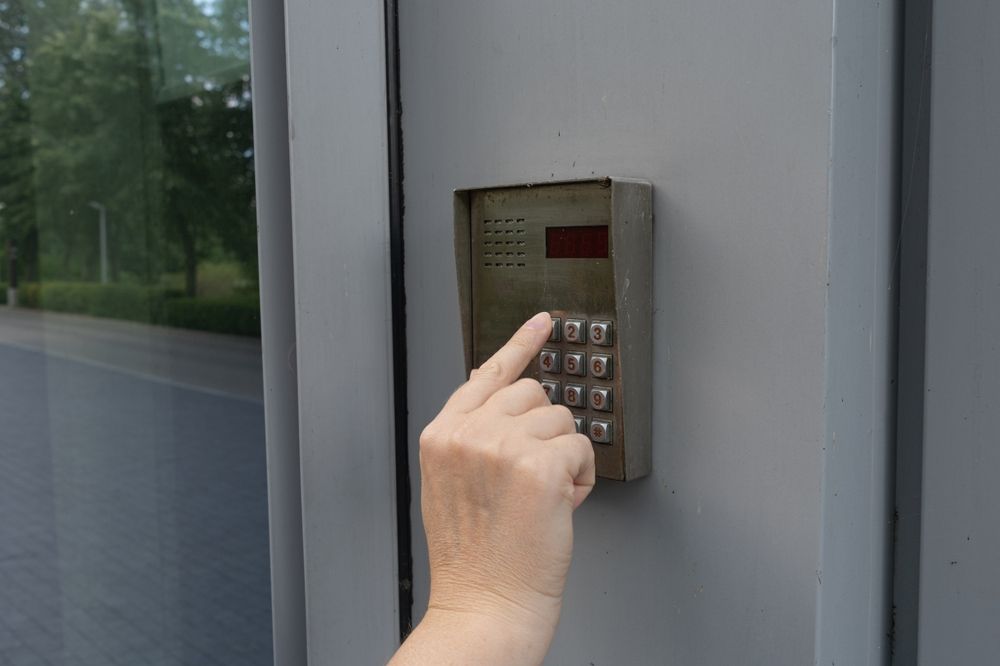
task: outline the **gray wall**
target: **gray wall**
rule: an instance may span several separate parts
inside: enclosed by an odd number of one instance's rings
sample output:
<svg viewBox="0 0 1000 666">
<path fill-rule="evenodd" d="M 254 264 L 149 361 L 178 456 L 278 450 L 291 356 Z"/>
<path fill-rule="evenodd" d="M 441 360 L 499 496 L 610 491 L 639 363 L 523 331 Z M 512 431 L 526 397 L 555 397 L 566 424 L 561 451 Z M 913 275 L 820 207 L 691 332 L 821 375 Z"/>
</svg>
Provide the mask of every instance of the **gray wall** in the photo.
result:
<svg viewBox="0 0 1000 666">
<path fill-rule="evenodd" d="M 633 484 L 602 483 L 577 515 L 577 544 L 564 612 L 551 664 L 782 664 L 885 663 L 887 496 L 892 247 L 894 3 L 689 0 L 573 3 L 566 0 L 433 0 L 400 7 L 410 422 L 413 475 L 417 476 L 417 435 L 463 377 L 457 294 L 451 252 L 451 189 L 462 187 L 607 174 L 647 178 L 655 187 L 654 383 L 653 475 Z M 418 619 L 428 596 L 418 491 L 412 509 Z"/>
<path fill-rule="evenodd" d="M 1000 218 L 1000 167 L 997 162 L 1000 146 L 1000 4 L 987 0 L 934 3 L 928 249 L 924 457 L 919 622 L 919 664 L 994 664 L 1000 651 L 1000 578 L 996 569 L 1000 556 L 1000 529 L 997 518 L 1000 496 L 996 470 L 1000 470 Z"/>
</svg>

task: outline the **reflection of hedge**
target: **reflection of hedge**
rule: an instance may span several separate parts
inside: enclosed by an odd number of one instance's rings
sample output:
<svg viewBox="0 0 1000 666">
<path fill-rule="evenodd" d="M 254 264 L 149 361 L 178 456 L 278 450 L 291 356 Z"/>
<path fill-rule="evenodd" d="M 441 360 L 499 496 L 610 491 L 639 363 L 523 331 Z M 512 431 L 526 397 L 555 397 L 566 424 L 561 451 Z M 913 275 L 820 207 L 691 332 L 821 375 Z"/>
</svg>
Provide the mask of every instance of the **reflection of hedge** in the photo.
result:
<svg viewBox="0 0 1000 666">
<path fill-rule="evenodd" d="M 256 295 L 241 295 L 204 299 L 183 297 L 180 292 L 161 288 L 130 285 L 104 285 L 89 283 L 64 283 L 23 284 L 19 289 L 18 302 L 20 306 L 63 312 L 79 313 L 99 317 L 119 319 L 216 332 L 253 336 L 259 336 L 259 305 Z"/>
<path fill-rule="evenodd" d="M 240 296 L 205 298 L 173 298 L 166 301 L 165 324 L 170 326 L 216 332 L 252 336 L 260 336 L 259 304 L 257 296 Z"/>
<path fill-rule="evenodd" d="M 3 282 L 0 282 L 0 305 L 7 304 L 7 284 Z"/>
</svg>

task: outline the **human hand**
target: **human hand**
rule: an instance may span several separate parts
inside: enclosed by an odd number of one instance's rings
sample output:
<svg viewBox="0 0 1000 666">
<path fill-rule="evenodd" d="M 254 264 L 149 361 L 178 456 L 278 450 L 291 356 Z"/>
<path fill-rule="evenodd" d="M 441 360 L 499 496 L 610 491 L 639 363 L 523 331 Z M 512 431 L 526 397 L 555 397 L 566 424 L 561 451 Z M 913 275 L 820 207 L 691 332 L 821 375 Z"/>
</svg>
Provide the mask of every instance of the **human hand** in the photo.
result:
<svg viewBox="0 0 1000 666">
<path fill-rule="evenodd" d="M 518 378 L 549 337 L 551 318 L 542 312 L 531 319 L 455 393 L 421 435 L 422 514 L 427 535 L 431 575 L 430 603 L 425 619 L 400 651 L 394 663 L 503 663 L 540 663 L 555 630 L 572 552 L 572 512 L 587 496 L 595 483 L 594 451 L 587 437 L 576 433 L 571 412 L 565 406 L 552 406 L 537 380 Z M 462 648 L 479 650 L 471 654 Z"/>
</svg>

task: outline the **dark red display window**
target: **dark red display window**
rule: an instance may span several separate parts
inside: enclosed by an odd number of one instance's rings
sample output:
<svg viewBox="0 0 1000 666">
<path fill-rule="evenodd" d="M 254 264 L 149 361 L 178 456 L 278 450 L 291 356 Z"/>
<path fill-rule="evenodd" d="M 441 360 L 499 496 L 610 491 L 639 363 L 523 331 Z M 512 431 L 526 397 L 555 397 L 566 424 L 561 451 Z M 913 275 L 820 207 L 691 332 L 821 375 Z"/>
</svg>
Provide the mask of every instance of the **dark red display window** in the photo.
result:
<svg viewBox="0 0 1000 666">
<path fill-rule="evenodd" d="M 609 226 L 564 226 L 562 227 L 546 227 L 546 258 L 609 258 Z"/>
</svg>

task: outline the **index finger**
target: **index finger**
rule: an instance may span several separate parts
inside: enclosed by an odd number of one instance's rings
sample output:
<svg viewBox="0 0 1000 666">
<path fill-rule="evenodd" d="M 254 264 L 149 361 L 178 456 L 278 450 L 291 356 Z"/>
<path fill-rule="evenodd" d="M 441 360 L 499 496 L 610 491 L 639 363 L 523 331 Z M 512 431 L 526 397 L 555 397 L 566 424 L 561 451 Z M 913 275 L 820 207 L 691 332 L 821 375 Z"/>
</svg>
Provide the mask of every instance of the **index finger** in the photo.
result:
<svg viewBox="0 0 1000 666">
<path fill-rule="evenodd" d="M 479 368 L 472 373 L 470 380 L 456 391 L 445 405 L 445 409 L 468 412 L 479 407 L 498 390 L 510 384 L 518 378 L 528 364 L 539 352 L 550 335 L 552 324 L 550 315 L 546 312 L 540 312 L 524 323 L 508 342 Z"/>
</svg>

